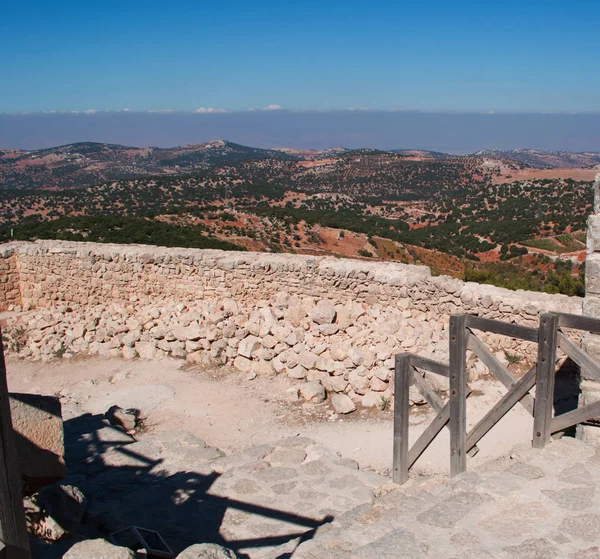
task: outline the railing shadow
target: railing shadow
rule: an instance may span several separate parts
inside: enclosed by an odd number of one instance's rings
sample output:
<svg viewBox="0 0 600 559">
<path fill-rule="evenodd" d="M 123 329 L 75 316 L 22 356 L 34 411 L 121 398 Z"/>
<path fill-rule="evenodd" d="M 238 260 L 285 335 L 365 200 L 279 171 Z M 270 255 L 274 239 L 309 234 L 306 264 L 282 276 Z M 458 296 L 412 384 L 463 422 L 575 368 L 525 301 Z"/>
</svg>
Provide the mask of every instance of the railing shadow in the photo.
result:
<svg viewBox="0 0 600 559">
<path fill-rule="evenodd" d="M 89 500 L 89 512 L 79 532 L 85 537 L 108 537 L 111 532 L 134 525 L 158 531 L 176 553 L 195 543 L 209 542 L 219 544 L 234 550 L 240 558 L 248 558 L 249 549 L 282 545 L 294 540 L 304 541 L 313 537 L 318 527 L 331 521 L 332 517 L 316 519 L 289 512 L 211 494 L 210 488 L 221 475 L 215 472 L 209 474 L 190 471 L 183 471 L 171 474 L 161 468 L 163 460 L 150 458 L 128 447 L 136 441 L 120 429 L 109 425 L 101 415 L 86 414 L 64 422 L 66 459 L 68 475 L 64 482 L 78 486 Z M 285 534 L 242 539 L 227 539 L 221 532 L 221 525 L 225 515 L 229 509 L 237 511 L 242 515 L 255 515 L 296 525 L 298 529 Z M 45 546 L 34 546 L 34 556 L 47 558 L 60 557 L 75 541 Z M 285 552 L 278 559 L 287 559 L 293 556 L 293 552 Z M 116 435 L 112 440 L 105 440 L 107 433 Z"/>
</svg>

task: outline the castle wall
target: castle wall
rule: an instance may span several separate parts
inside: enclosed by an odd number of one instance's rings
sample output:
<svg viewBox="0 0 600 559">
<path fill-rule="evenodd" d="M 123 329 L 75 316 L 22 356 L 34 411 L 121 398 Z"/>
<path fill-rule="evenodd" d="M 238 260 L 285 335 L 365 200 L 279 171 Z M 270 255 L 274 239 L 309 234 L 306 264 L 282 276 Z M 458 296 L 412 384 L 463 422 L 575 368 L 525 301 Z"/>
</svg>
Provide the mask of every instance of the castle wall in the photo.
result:
<svg viewBox="0 0 600 559">
<path fill-rule="evenodd" d="M 22 302 L 21 298 L 19 273 L 17 265 L 17 257 L 12 248 L 0 250 L 0 310 L 4 310 L 20 306 Z"/>
<path fill-rule="evenodd" d="M 433 277 L 428 268 L 422 266 L 286 254 L 252 253 L 142 246 L 43 241 L 34 243 L 11 243 L 3 253 L 12 255 L 0 259 L 0 264 L 9 269 L 6 282 L 1 282 L 0 301 L 18 301 L 17 289 L 20 289 L 22 305 L 32 308 L 46 308 L 62 303 L 90 306 L 111 303 L 155 303 L 159 301 L 192 302 L 213 297 L 230 297 L 245 305 L 263 299 L 270 299 L 282 291 L 301 297 L 327 297 L 338 303 L 349 301 L 407 307 L 430 316 L 445 317 L 453 313 L 466 312 L 527 325 L 536 325 L 539 310 L 555 310 L 580 314 L 582 302 L 579 298 L 520 291 L 516 292 L 491 286 L 465 282 L 445 276 Z M 18 283 L 15 274 L 15 258 L 19 264 Z"/>
<path fill-rule="evenodd" d="M 4 247 L 0 260 L 7 278 L 17 269 L 18 281 L 0 281 L 0 300 L 6 309 L 19 303 L 26 313 L 14 319 L 5 332 L 8 351 L 24 359 L 43 360 L 89 353 L 129 359 L 181 358 L 193 363 L 226 363 L 250 375 L 288 374 L 308 400 L 321 398 L 324 390 L 344 393 L 355 401 L 372 406 L 391 399 L 394 355 L 406 351 L 448 362 L 448 318 L 452 313 L 467 313 L 537 327 L 539 311 L 556 311 L 581 314 L 582 298 L 501 289 L 445 277 L 433 277 L 427 267 L 391 263 L 286 254 L 250 253 L 124 245 L 42 241 L 34 243 L 12 243 Z M 537 345 L 492 334 L 480 335 L 500 359 L 512 358 L 535 360 Z M 474 357 L 468 361 L 471 379 L 485 372 Z"/>
</svg>

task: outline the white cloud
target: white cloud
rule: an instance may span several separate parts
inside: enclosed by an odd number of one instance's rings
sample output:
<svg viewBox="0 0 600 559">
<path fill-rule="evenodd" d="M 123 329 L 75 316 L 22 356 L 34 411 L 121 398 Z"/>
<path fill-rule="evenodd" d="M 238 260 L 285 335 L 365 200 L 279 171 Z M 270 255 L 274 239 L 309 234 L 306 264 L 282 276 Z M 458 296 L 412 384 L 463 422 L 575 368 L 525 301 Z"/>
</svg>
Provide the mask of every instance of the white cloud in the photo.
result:
<svg viewBox="0 0 600 559">
<path fill-rule="evenodd" d="M 197 113 L 203 114 L 207 113 L 225 113 L 228 111 L 225 109 L 219 108 L 205 107 L 201 107 L 197 109 L 192 112 Z"/>
<path fill-rule="evenodd" d="M 365 106 L 357 107 L 352 107 L 352 106 L 347 109 L 350 111 L 368 111 L 369 109 L 370 108 Z"/>
<path fill-rule="evenodd" d="M 268 105 L 261 110 L 266 111 L 273 111 L 282 110 L 283 108 L 281 105 L 277 104 L 270 104 Z"/>
<path fill-rule="evenodd" d="M 172 109 L 152 109 L 147 111 L 149 113 L 171 113 L 176 112 Z"/>
<path fill-rule="evenodd" d="M 130 109 L 129 108 L 125 108 L 121 110 L 124 112 L 130 112 Z"/>
<path fill-rule="evenodd" d="M 97 111 L 94 109 L 88 109 L 84 111 L 86 114 L 95 114 Z"/>
</svg>

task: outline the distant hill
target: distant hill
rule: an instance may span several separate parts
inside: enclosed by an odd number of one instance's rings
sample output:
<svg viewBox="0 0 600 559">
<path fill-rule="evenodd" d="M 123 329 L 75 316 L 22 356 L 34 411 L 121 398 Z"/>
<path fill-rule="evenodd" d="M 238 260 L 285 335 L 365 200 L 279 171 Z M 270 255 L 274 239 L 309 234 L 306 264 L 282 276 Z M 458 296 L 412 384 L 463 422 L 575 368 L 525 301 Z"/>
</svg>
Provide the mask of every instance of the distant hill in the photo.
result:
<svg viewBox="0 0 600 559">
<path fill-rule="evenodd" d="M 37 150 L 0 149 L 0 189 L 38 189 L 53 190 L 70 189 L 129 179 L 197 174 L 219 166 L 234 166 L 255 161 L 259 163 L 258 168 L 251 171 L 254 179 L 265 164 L 274 165 L 275 174 L 284 180 L 296 171 L 296 161 L 304 161 L 302 167 L 311 177 L 317 168 L 320 173 L 332 174 L 332 184 L 344 182 L 337 187 L 341 191 L 358 187 L 358 183 L 346 183 L 350 176 L 367 182 L 369 188 L 381 189 L 390 183 L 395 189 L 396 181 L 403 177 L 403 188 L 417 186 L 414 165 L 420 162 L 424 173 L 430 164 L 442 165 L 438 169 L 443 173 L 450 169 L 480 169 L 480 174 L 493 173 L 503 176 L 514 170 L 578 168 L 589 169 L 600 168 L 600 153 L 549 152 L 530 149 L 521 149 L 506 151 L 486 150 L 470 155 L 453 155 L 433 151 L 414 149 L 381 150 L 372 148 L 350 149 L 340 147 L 318 150 L 286 148 L 265 149 L 246 146 L 222 140 L 169 148 L 147 147 L 143 148 L 90 142 L 84 142 Z M 324 168 L 335 163 L 336 169 Z M 415 175 L 408 180 L 406 173 Z M 458 182 L 464 183 L 464 176 Z"/>
<path fill-rule="evenodd" d="M 450 155 L 445 153 L 427 150 L 411 149 L 393 149 L 392 152 L 407 158 L 422 159 L 445 159 L 451 157 Z"/>
<path fill-rule="evenodd" d="M 147 147 L 141 148 L 112 144 L 85 142 L 45 149 L 27 151 L 6 149 L 0 151 L 0 187 L 17 189 L 32 188 L 70 188 L 96 184 L 112 180 L 120 180 L 144 176 L 182 173 L 209 168 L 216 165 L 237 163 L 248 160 L 276 159 L 281 160 L 297 160 L 296 156 L 279 151 L 249 147 L 225 141 L 220 140 L 200 144 L 166 148 Z"/>
<path fill-rule="evenodd" d="M 561 151 L 546 151 L 531 149 L 517 149 L 508 151 L 490 150 L 485 150 L 477 152 L 472 156 L 487 158 L 514 161 L 533 168 L 542 169 L 565 168 L 594 168 L 600 166 L 600 153 L 590 152 L 577 153 Z"/>
</svg>

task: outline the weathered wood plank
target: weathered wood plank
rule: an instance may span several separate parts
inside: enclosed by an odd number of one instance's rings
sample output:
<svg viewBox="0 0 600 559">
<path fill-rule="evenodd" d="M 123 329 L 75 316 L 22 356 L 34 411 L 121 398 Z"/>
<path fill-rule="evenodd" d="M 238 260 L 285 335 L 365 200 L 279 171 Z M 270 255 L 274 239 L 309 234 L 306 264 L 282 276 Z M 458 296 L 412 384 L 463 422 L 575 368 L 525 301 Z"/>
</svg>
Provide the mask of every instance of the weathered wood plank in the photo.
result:
<svg viewBox="0 0 600 559">
<path fill-rule="evenodd" d="M 411 365 L 414 367 L 420 368 L 447 378 L 449 375 L 449 366 L 445 364 L 435 361 L 431 359 L 412 354 L 411 355 Z"/>
<path fill-rule="evenodd" d="M 570 328 L 587 331 L 593 333 L 600 334 L 600 320 L 584 316 L 562 313 L 556 313 L 558 316 L 558 326 L 561 327 Z"/>
<path fill-rule="evenodd" d="M 507 413 L 532 389 L 536 382 L 536 367 L 532 367 L 486 415 L 486 416 L 479 421 L 467 435 L 466 444 L 467 452 L 469 452 L 493 427 Z"/>
<path fill-rule="evenodd" d="M 555 373 L 555 364 L 558 333 L 558 314 L 545 313 L 540 316 L 540 323 L 538 343 L 538 352 L 536 390 L 536 396 L 534 413 L 533 448 L 543 448 L 550 438 L 554 399 Z"/>
<path fill-rule="evenodd" d="M 408 480 L 409 461 L 408 463 L 409 427 L 409 390 L 411 382 L 412 368 L 410 365 L 410 354 L 402 354 L 395 357 L 394 397 L 393 473 L 393 483 L 402 484 Z"/>
<path fill-rule="evenodd" d="M 517 381 L 509 371 L 500 363 L 486 346 L 473 333 L 469 332 L 468 339 L 468 348 L 476 354 L 481 360 L 509 391 L 514 387 Z M 534 403 L 532 395 L 526 395 L 519 401 L 532 416 L 534 412 Z"/>
<path fill-rule="evenodd" d="M 451 315 L 450 320 L 449 342 L 450 368 L 450 397 L 449 401 L 450 409 L 450 418 L 449 423 L 451 452 L 450 456 L 451 468 L 451 477 L 466 471 L 466 354 L 467 344 L 466 315 Z"/>
<path fill-rule="evenodd" d="M 576 363 L 585 370 L 598 381 L 600 381 L 600 366 L 594 360 L 567 337 L 563 334 L 559 332 L 558 335 L 558 347 Z"/>
<path fill-rule="evenodd" d="M 537 329 L 510 323 L 468 315 L 467 320 L 466 327 L 484 331 L 521 339 L 533 342 L 537 342 Z"/>
<path fill-rule="evenodd" d="M 2 559 L 27 559 L 31 557 L 27 532 L 21 492 L 22 480 L 19 468 L 11 416 L 8 393 L 5 361 L 3 352 L 2 335 L 0 330 L 0 540 L 5 546 L 2 555 Z"/>
<path fill-rule="evenodd" d="M 412 378 L 413 382 L 419 390 L 425 399 L 434 410 L 438 413 L 441 411 L 444 406 L 443 402 L 418 371 L 415 371 Z"/>
<path fill-rule="evenodd" d="M 584 407 L 576 409 L 553 418 L 551 422 L 550 429 L 551 433 L 555 433 L 563 430 L 596 417 L 600 416 L 600 402 L 595 402 Z"/>
<path fill-rule="evenodd" d="M 410 449 L 408 456 L 408 467 L 411 468 L 440 432 L 448 423 L 450 419 L 450 402 L 448 402 L 438 413 L 425 430 Z"/>
</svg>

